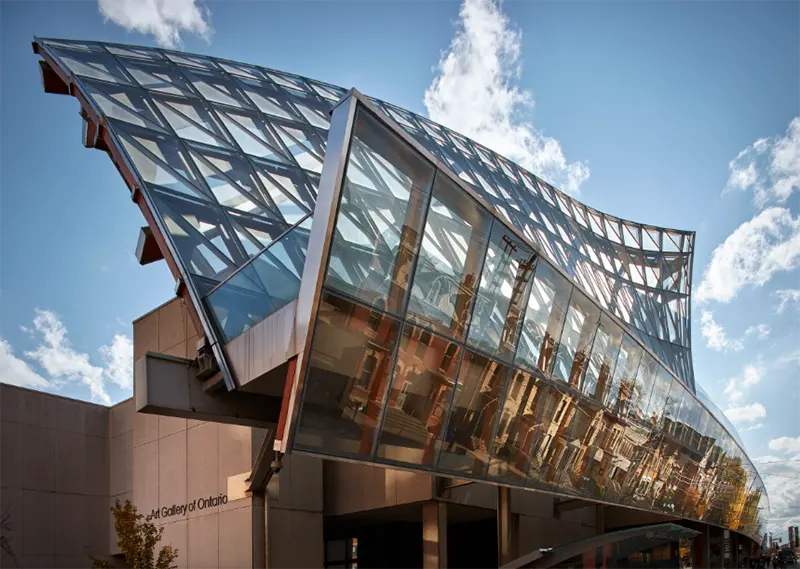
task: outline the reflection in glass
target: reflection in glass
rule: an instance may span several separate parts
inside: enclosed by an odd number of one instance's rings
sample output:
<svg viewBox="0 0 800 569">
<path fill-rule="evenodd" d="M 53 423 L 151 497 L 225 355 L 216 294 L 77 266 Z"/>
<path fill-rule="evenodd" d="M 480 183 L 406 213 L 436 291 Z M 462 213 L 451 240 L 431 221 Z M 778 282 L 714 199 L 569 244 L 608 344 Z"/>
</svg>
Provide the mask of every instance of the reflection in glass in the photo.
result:
<svg viewBox="0 0 800 569">
<path fill-rule="evenodd" d="M 433 167 L 401 140 L 376 120 L 370 112 L 361 109 L 356 119 L 331 249 L 328 271 L 327 285 L 380 308 L 398 314 L 402 308 L 409 278 L 433 178 Z"/>
<path fill-rule="evenodd" d="M 574 290 L 569 304 L 553 371 L 554 377 L 566 381 L 575 387 L 579 387 L 589 359 L 589 351 L 597 326 L 600 314 L 599 308 L 579 291 Z"/>
<path fill-rule="evenodd" d="M 515 362 L 531 370 L 539 370 L 547 374 L 551 371 L 558 345 L 570 296 L 573 288 L 569 281 L 544 261 L 538 263 L 524 320 Z"/>
<path fill-rule="evenodd" d="M 473 346 L 503 359 L 510 359 L 513 355 L 516 344 L 517 335 L 521 322 L 521 313 L 527 299 L 536 259 L 534 252 L 501 223 L 495 223 L 483 268 L 482 275 L 469 332 L 468 343 Z"/>
<path fill-rule="evenodd" d="M 612 375 L 622 340 L 623 334 L 622 329 L 605 314 L 602 314 L 595 337 L 589 362 L 584 379 L 582 389 L 584 393 L 596 399 L 601 400 Z"/>
<path fill-rule="evenodd" d="M 463 350 L 459 345 L 424 329 L 407 324 L 404 328 L 381 430 L 377 454 L 380 459 L 433 467 L 440 445 L 440 435 L 447 420 L 447 416 Z"/>
<path fill-rule="evenodd" d="M 523 483 L 530 466 L 530 452 L 536 438 L 546 426 L 539 420 L 547 391 L 547 383 L 526 371 L 513 371 L 509 383 L 500 421 L 495 438 L 492 456 L 488 473 L 489 477 L 513 483 Z"/>
<path fill-rule="evenodd" d="M 501 364 L 484 356 L 466 351 L 459 374 L 458 382 L 438 464 L 438 469 L 469 474 L 480 477 L 484 475 L 491 450 L 491 444 L 500 409 L 500 401 L 507 376 L 507 368 Z"/>
<path fill-rule="evenodd" d="M 375 431 L 392 366 L 399 323 L 385 315 L 341 298 L 326 291 L 322 297 L 310 355 L 310 362 L 302 403 L 295 445 L 300 448 L 341 455 L 370 456 L 375 438 Z"/>
<path fill-rule="evenodd" d="M 672 376 L 663 369 L 649 354 L 645 354 L 637 379 L 638 382 L 640 377 L 642 381 L 653 384 L 652 394 L 650 400 L 647 413 L 651 427 L 655 433 L 659 433 L 662 428 L 662 424 L 669 401 L 671 387 L 673 380 Z"/>
<path fill-rule="evenodd" d="M 461 339 L 466 331 L 478 277 L 486 251 L 489 225 L 491 221 L 487 212 L 442 174 L 436 178 L 413 283 L 407 317 L 420 323 L 431 327 L 449 337 Z"/>
<path fill-rule="evenodd" d="M 637 387 L 641 388 L 636 381 L 636 376 L 643 353 L 641 346 L 634 341 L 629 335 L 624 334 L 614 370 L 613 378 L 606 390 L 604 397 L 604 405 L 611 409 L 613 413 L 619 416 L 627 413 L 631 398 L 636 397 Z"/>
<path fill-rule="evenodd" d="M 305 260 L 312 219 L 308 218 L 304 222 L 293 228 L 261 253 L 250 263 L 210 293 L 205 300 L 225 341 L 229 341 L 297 298 Z"/>
</svg>

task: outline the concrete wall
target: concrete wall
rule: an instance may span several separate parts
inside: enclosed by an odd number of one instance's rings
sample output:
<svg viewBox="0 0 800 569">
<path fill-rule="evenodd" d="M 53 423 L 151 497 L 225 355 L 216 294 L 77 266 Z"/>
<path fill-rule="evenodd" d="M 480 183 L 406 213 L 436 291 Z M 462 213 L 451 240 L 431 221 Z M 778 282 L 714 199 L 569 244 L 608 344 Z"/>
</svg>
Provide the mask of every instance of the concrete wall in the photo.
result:
<svg viewBox="0 0 800 569">
<path fill-rule="evenodd" d="M 86 567 L 90 566 L 89 555 L 106 555 L 109 542 L 109 408 L 3 384 L 0 388 L 0 437 L 2 441 L 0 452 L 0 511 L 10 513 L 11 543 L 20 567 Z M 0 566 L 13 567 L 14 562 L 3 555 Z"/>
<path fill-rule="evenodd" d="M 201 499 L 227 494 L 229 478 L 248 473 L 251 467 L 251 428 L 134 413 L 133 420 L 133 502 L 143 514 L 174 505 L 181 506 Z M 164 529 L 164 541 L 179 550 L 178 568 L 226 567 L 239 568 L 252 567 L 252 515 L 250 498 L 242 496 L 221 506 L 207 507 L 153 520 Z"/>
<path fill-rule="evenodd" d="M 190 359 L 196 357 L 196 346 L 199 336 L 189 315 L 184 300 L 175 298 L 133 321 L 134 350 L 134 359 L 138 359 L 149 351 Z"/>
</svg>

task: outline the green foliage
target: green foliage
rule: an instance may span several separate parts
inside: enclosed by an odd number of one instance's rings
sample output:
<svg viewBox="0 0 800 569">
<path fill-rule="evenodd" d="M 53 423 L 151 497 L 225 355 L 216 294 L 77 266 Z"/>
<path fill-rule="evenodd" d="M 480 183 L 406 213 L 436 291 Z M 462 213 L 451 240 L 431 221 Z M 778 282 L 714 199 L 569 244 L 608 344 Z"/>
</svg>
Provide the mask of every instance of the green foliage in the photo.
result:
<svg viewBox="0 0 800 569">
<path fill-rule="evenodd" d="M 178 554 L 178 550 L 169 545 L 161 547 L 156 555 L 157 544 L 162 540 L 163 528 L 158 528 L 147 518 L 138 512 L 136 507 L 127 500 L 123 506 L 118 499 L 111 510 L 115 521 L 115 528 L 118 538 L 118 545 L 123 554 L 128 565 L 133 569 L 173 569 L 177 567 L 174 563 Z M 108 569 L 113 566 L 106 560 L 91 558 L 94 569 Z"/>
<path fill-rule="evenodd" d="M 10 536 L 8 535 L 11 531 L 10 514 L 7 509 L 0 517 L 0 550 L 12 558 L 16 566 L 17 563 L 16 556 L 10 543 Z"/>
</svg>

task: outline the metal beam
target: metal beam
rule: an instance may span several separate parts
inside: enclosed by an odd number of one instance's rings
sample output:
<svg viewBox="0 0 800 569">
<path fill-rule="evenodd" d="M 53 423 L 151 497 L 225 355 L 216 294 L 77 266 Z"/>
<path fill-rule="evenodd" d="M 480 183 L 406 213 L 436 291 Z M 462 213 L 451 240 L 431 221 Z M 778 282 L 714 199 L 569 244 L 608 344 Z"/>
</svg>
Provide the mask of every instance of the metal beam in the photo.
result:
<svg viewBox="0 0 800 569">
<path fill-rule="evenodd" d="M 149 352 L 136 361 L 134 367 L 134 395 L 137 412 L 265 428 L 274 428 L 280 411 L 281 398 L 251 393 L 218 391 L 209 393 L 203 389 L 203 383 L 196 378 L 196 368 L 192 360 Z"/>
</svg>

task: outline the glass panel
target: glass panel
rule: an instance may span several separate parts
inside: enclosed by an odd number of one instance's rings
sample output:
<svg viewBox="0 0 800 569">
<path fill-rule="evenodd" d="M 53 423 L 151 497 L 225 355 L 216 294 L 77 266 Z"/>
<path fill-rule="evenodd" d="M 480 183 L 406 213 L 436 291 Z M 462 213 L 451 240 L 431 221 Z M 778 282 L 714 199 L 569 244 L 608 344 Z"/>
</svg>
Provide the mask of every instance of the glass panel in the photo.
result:
<svg viewBox="0 0 800 569">
<path fill-rule="evenodd" d="M 623 415 L 627 409 L 636 384 L 636 376 L 643 353 L 642 348 L 629 335 L 624 334 L 623 339 L 617 359 L 612 381 L 604 396 L 604 404 L 617 416 Z"/>
<path fill-rule="evenodd" d="M 518 331 L 522 320 L 521 315 L 527 299 L 537 256 L 524 242 L 519 239 L 501 223 L 495 222 L 483 269 L 482 275 L 469 332 L 468 343 L 473 346 L 503 359 L 512 359 L 515 350 Z"/>
<path fill-rule="evenodd" d="M 457 386 L 438 464 L 439 470 L 453 471 L 479 477 L 485 476 L 493 438 L 498 419 L 499 400 L 503 392 L 508 370 L 504 365 L 478 354 L 466 352 L 459 374 Z"/>
<path fill-rule="evenodd" d="M 547 383 L 526 371 L 514 370 L 508 388 L 500 421 L 494 441 L 492 457 L 488 473 L 489 477 L 512 483 L 523 483 L 530 467 L 531 452 L 534 442 L 546 426 L 539 419 L 546 400 Z"/>
<path fill-rule="evenodd" d="M 568 382 L 573 386 L 578 387 L 588 364 L 589 352 L 597 326 L 600 314 L 599 308 L 582 293 L 574 290 L 569 305 L 553 372 L 554 377 Z"/>
<path fill-rule="evenodd" d="M 523 325 L 515 363 L 532 370 L 538 369 L 546 373 L 551 371 L 554 360 L 554 355 L 558 348 L 558 340 L 561 336 L 567 306 L 572 290 L 570 282 L 547 263 L 540 261 L 537 266 Z"/>
<path fill-rule="evenodd" d="M 381 430 L 377 455 L 380 459 L 433 467 L 440 448 L 441 434 L 446 423 L 463 350 L 459 345 L 424 329 L 407 324 L 404 328 L 390 392 Z"/>
<path fill-rule="evenodd" d="M 249 264 L 209 294 L 205 300 L 225 341 L 229 341 L 242 333 L 297 297 L 306 253 L 312 218 L 308 219 L 284 235 Z"/>
<path fill-rule="evenodd" d="M 647 414 L 649 418 L 651 428 L 657 432 L 661 429 L 662 420 L 668 403 L 671 385 L 673 381 L 672 376 L 663 369 L 649 354 L 645 354 L 644 358 L 637 377 L 637 382 L 653 383 L 653 387 Z"/>
<path fill-rule="evenodd" d="M 367 303 L 393 313 L 400 313 L 404 303 L 410 274 L 433 178 L 434 168 L 383 126 L 368 111 L 358 110 L 332 245 L 326 284 Z"/>
<path fill-rule="evenodd" d="M 467 328 L 473 298 L 486 249 L 490 219 L 486 211 L 442 174 L 436 178 L 410 298 L 408 316 L 416 321 L 430 326 L 448 336 L 458 339 L 462 338 Z"/>
<path fill-rule="evenodd" d="M 622 329 L 606 315 L 602 314 L 595 338 L 589 363 L 582 387 L 584 393 L 601 401 L 609 382 L 609 378 L 613 376 L 614 368 L 622 341 L 623 335 Z"/>
<path fill-rule="evenodd" d="M 376 428 L 390 375 L 398 333 L 399 323 L 386 315 L 325 292 L 322 297 L 310 355 L 310 360 L 295 443 L 295 447 L 339 455 L 369 457 L 372 452 Z"/>
</svg>

